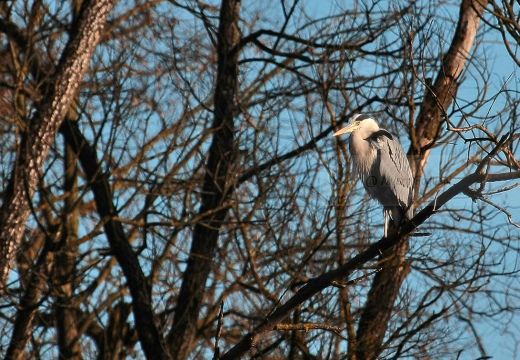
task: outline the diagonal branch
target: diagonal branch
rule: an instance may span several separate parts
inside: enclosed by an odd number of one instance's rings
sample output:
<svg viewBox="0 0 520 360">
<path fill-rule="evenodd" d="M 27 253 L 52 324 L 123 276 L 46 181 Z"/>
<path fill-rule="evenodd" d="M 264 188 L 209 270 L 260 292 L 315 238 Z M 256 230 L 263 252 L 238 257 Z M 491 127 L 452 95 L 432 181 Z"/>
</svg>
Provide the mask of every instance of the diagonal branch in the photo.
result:
<svg viewBox="0 0 520 360">
<path fill-rule="evenodd" d="M 100 218 L 104 221 L 104 229 L 112 251 L 123 271 L 131 294 L 134 316 L 140 342 L 144 352 L 148 359 L 168 359 L 169 357 L 165 348 L 163 337 L 155 322 L 150 288 L 137 258 L 124 232 L 121 222 L 117 221 L 117 211 L 114 204 L 107 176 L 102 172 L 101 165 L 97 160 L 96 151 L 88 145 L 87 141 L 80 131 L 76 122 L 68 121 L 63 123 L 59 130 L 69 144 L 79 155 L 79 160 L 94 196 Z"/>
<path fill-rule="evenodd" d="M 261 325 L 243 337 L 241 341 L 223 355 L 219 360 L 226 360 L 239 359 L 271 331 L 296 308 L 326 288 L 333 285 L 334 281 L 342 280 L 348 277 L 354 271 L 398 243 L 418 226 L 435 213 L 452 198 L 468 190 L 470 186 L 484 182 L 482 181 L 493 182 L 505 181 L 520 178 L 520 171 L 495 174 L 472 173 L 448 189 L 428 205 L 413 218 L 402 226 L 399 233 L 391 235 L 373 244 L 366 250 L 353 258 L 342 266 L 309 281 L 294 295 L 285 303 L 274 311 Z"/>
</svg>

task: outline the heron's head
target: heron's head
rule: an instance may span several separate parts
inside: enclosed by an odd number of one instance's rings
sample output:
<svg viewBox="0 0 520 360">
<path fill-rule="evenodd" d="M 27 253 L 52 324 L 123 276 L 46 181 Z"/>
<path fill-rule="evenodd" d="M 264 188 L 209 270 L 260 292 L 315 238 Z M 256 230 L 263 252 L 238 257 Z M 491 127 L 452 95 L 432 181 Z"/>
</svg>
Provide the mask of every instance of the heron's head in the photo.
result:
<svg viewBox="0 0 520 360">
<path fill-rule="evenodd" d="M 338 136 L 344 134 L 353 132 L 359 130 L 363 130 L 367 132 L 372 133 L 378 131 L 379 127 L 373 118 L 368 115 L 362 114 L 356 114 L 352 119 L 348 125 L 335 133 L 334 132 L 334 136 Z"/>
</svg>

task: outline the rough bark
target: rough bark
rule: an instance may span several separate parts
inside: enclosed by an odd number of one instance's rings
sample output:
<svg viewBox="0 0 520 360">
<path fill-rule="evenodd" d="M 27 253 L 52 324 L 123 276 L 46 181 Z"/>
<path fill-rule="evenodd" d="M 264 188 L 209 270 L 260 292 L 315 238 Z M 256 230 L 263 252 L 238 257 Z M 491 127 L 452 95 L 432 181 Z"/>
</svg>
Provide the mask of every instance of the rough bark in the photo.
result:
<svg viewBox="0 0 520 360">
<path fill-rule="evenodd" d="M 460 9 L 458 24 L 449 49 L 443 59 L 442 64 L 432 88 L 428 89 L 416 122 L 412 145 L 409 151 L 410 161 L 415 180 L 415 194 L 418 195 L 419 184 L 430 153 L 431 147 L 439 137 L 447 109 L 454 100 L 457 89 L 457 82 L 464 69 L 472 47 L 474 43 L 482 14 L 486 5 L 486 1 L 470 0 L 463 0 Z M 409 238 L 404 238 L 384 256 L 381 270 L 376 275 L 371 286 L 365 306 L 361 316 L 357 332 L 357 360 L 374 359 L 383 351 L 383 342 L 395 302 L 402 284 L 410 270 L 405 258 L 409 245 Z"/>
<path fill-rule="evenodd" d="M 75 122 L 64 122 L 60 128 L 60 132 L 79 155 L 79 160 L 94 196 L 97 210 L 104 223 L 104 230 L 112 251 L 123 271 L 131 294 L 135 323 L 140 343 L 145 354 L 148 359 L 169 359 L 164 343 L 163 336 L 156 324 L 153 309 L 151 289 L 139 263 L 137 256 L 133 250 L 124 232 L 121 222 L 117 221 L 117 211 L 115 207 L 107 176 L 102 171 L 101 166 L 97 160 L 95 149 L 90 147 Z"/>
<path fill-rule="evenodd" d="M 9 272 L 11 262 L 14 257 L 13 253 L 20 243 L 30 214 L 30 202 L 39 179 L 42 168 L 59 127 L 66 115 L 70 104 L 76 94 L 81 81 L 87 69 L 94 50 L 101 37 L 105 23 L 114 4 L 115 0 L 93 0 L 83 2 L 77 25 L 72 29 L 70 39 L 64 51 L 57 68 L 54 85 L 50 86 L 37 106 L 36 112 L 30 120 L 30 125 L 20 143 L 18 157 L 9 182 L 5 192 L 0 217 L 0 290 L 4 288 Z"/>
<path fill-rule="evenodd" d="M 232 189 L 233 175 L 229 172 L 234 158 L 234 138 L 235 128 L 234 123 L 238 68 L 238 51 L 236 47 L 240 38 L 240 33 L 238 27 L 240 1 L 234 0 L 224 0 L 221 5 L 219 23 L 217 48 L 218 62 L 217 78 L 214 99 L 213 139 L 209 150 L 199 212 L 203 218 L 195 225 L 189 257 L 178 299 L 174 317 L 174 325 L 169 337 L 170 352 L 175 359 L 183 359 L 187 358 L 194 341 L 197 329 L 197 323 L 205 291 L 206 282 L 212 266 L 222 223 L 229 209 L 225 205 Z"/>
</svg>

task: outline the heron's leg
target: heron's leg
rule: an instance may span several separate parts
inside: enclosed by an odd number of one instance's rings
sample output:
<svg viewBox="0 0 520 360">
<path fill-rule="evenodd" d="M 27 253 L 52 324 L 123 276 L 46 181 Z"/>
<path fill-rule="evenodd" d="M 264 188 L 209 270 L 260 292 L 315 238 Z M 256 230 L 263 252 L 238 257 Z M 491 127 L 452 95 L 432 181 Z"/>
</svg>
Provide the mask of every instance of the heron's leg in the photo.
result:
<svg viewBox="0 0 520 360">
<path fill-rule="evenodd" d="M 389 214 L 388 210 L 385 209 L 384 212 L 384 238 L 387 238 L 388 234 L 388 226 Z"/>
</svg>

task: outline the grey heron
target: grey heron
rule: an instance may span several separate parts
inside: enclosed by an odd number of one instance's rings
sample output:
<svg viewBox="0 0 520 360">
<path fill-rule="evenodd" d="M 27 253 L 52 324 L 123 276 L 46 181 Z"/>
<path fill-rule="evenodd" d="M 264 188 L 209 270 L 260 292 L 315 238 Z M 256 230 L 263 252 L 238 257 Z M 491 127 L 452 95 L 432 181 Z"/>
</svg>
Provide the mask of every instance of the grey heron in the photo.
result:
<svg viewBox="0 0 520 360">
<path fill-rule="evenodd" d="M 403 219 L 411 219 L 413 215 L 413 180 L 411 168 L 403 148 L 388 131 L 380 128 L 374 119 L 367 115 L 357 113 L 346 127 L 336 132 L 334 136 L 350 133 L 349 144 L 349 149 L 355 169 L 363 183 L 364 187 L 369 195 L 383 205 L 385 221 L 384 236 L 388 237 L 389 215 L 398 229 Z"/>
</svg>

